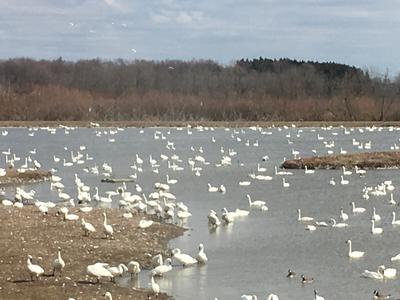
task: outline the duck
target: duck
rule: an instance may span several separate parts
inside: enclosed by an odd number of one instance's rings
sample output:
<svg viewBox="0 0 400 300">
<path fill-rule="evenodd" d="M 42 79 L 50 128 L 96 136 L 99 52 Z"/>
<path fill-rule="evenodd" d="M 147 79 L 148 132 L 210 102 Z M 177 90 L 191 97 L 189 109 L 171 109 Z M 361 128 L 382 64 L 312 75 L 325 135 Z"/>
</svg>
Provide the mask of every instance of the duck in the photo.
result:
<svg viewBox="0 0 400 300">
<path fill-rule="evenodd" d="M 372 234 L 381 234 L 383 233 L 383 229 L 379 227 L 375 227 L 375 221 L 373 220 L 371 220 L 372 225 L 372 229 L 371 230 Z"/>
<path fill-rule="evenodd" d="M 355 207 L 355 203 L 353 202 L 351 202 L 350 205 L 352 206 L 352 210 L 353 214 L 358 213 L 362 213 L 366 211 L 366 209 L 362 207 Z"/>
<path fill-rule="evenodd" d="M 87 273 L 97 278 L 97 283 L 99 283 L 101 278 L 104 277 L 110 278 L 110 280 L 113 280 L 113 276 L 112 273 L 106 268 L 110 265 L 108 264 L 99 262 L 92 265 L 88 265 L 86 269 Z"/>
<path fill-rule="evenodd" d="M 44 274 L 44 270 L 40 265 L 34 264 L 32 262 L 32 256 L 30 255 L 28 255 L 27 264 L 28 269 L 30 273 L 31 279 L 32 282 L 35 274 L 36 278 L 39 278 L 39 276 Z"/>
<path fill-rule="evenodd" d="M 58 252 L 57 257 L 53 262 L 53 271 L 52 276 L 55 276 L 55 272 L 58 271 L 61 277 L 61 274 L 65 266 L 65 263 L 61 256 L 61 249 L 62 248 L 58 247 Z"/>
<path fill-rule="evenodd" d="M 365 253 L 366 252 L 358 251 L 352 251 L 352 244 L 351 240 L 347 240 L 346 242 L 349 246 L 348 256 L 351 258 L 357 259 L 363 257 Z"/>
<path fill-rule="evenodd" d="M 249 194 L 246 195 L 246 196 L 248 200 L 249 206 L 253 208 L 260 208 L 266 204 L 266 202 L 261 200 L 257 200 L 253 201 L 252 200 Z"/>
<path fill-rule="evenodd" d="M 153 276 L 162 276 L 166 273 L 172 270 L 172 260 L 169 258 L 168 257 L 165 261 L 165 263 L 154 268 L 150 271 L 150 274 Z"/>
<path fill-rule="evenodd" d="M 103 214 L 104 221 L 103 224 L 103 230 L 107 239 L 109 237 L 113 238 L 113 227 L 111 225 L 107 224 L 107 219 L 105 211 Z"/>
<path fill-rule="evenodd" d="M 313 221 L 315 219 L 311 217 L 302 217 L 301 214 L 301 209 L 299 209 L 297 210 L 298 214 L 298 221 L 309 222 L 309 221 Z"/>
<path fill-rule="evenodd" d="M 176 248 L 172 250 L 173 257 L 180 263 L 185 267 L 190 265 L 197 264 L 198 262 L 196 259 L 187 254 L 181 253 L 181 250 L 178 248 Z"/>
<path fill-rule="evenodd" d="M 208 259 L 205 252 L 204 251 L 204 245 L 201 243 L 200 242 L 198 249 L 199 247 L 199 251 L 198 254 L 196 258 L 199 263 L 202 264 L 206 264 L 208 260 Z"/>
<path fill-rule="evenodd" d="M 82 218 L 81 221 L 82 227 L 84 231 L 84 235 L 87 236 L 89 236 L 89 234 L 94 232 L 96 231 L 94 227 L 91 223 L 85 222 L 84 218 Z"/>
<path fill-rule="evenodd" d="M 394 225 L 400 225 L 400 220 L 396 220 L 396 214 L 393 210 L 392 215 L 392 220 L 391 224 Z"/>
<path fill-rule="evenodd" d="M 304 284 L 309 284 L 313 282 L 314 280 L 314 278 L 312 277 L 307 277 L 302 274 L 301 277 L 301 283 Z"/>
<path fill-rule="evenodd" d="M 137 261 L 132 261 L 134 260 L 130 261 L 129 261 L 127 265 L 128 271 L 131 275 L 131 277 L 136 276 L 140 273 L 141 270 L 140 265 Z"/>
</svg>

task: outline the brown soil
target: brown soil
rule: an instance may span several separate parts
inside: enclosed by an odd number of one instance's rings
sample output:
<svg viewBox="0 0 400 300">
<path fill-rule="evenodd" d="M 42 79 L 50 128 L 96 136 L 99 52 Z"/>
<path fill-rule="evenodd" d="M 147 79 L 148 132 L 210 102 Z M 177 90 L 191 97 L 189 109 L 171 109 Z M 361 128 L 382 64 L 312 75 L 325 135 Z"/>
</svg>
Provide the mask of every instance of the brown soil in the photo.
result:
<svg viewBox="0 0 400 300">
<path fill-rule="evenodd" d="M 174 127 L 199 126 L 226 127 L 242 127 L 259 126 L 263 127 L 280 126 L 286 125 L 290 127 L 293 123 L 298 127 L 316 127 L 329 126 L 338 127 L 342 125 L 347 127 L 384 126 L 400 126 L 400 122 L 393 121 L 387 122 L 358 121 L 352 122 L 345 121 L 341 122 L 308 121 L 248 121 L 244 120 L 228 121 L 171 121 L 149 120 L 133 120 L 129 121 L 95 121 L 102 127 Z M 0 121 L 0 127 L 57 127 L 61 125 L 79 127 L 91 127 L 91 121 Z"/>
<path fill-rule="evenodd" d="M 337 169 L 343 166 L 350 168 L 354 168 L 356 166 L 363 169 L 390 168 L 400 168 L 400 152 L 371 152 L 369 153 L 359 153 L 342 155 L 320 156 L 302 158 L 298 159 L 286 160 L 281 167 L 289 169 L 303 169 L 306 167 L 312 169 Z"/>
<path fill-rule="evenodd" d="M 24 172 L 25 173 L 21 173 L 14 169 L 7 169 L 6 171 L 6 175 L 0 177 L 0 185 L 21 184 L 31 183 L 48 180 L 52 176 L 51 172 L 38 170 L 34 171 L 29 170 Z"/>
<path fill-rule="evenodd" d="M 113 266 L 122 263 L 127 264 L 131 259 L 139 262 L 143 268 L 149 268 L 152 256 L 159 253 L 168 255 L 168 249 L 167 245 L 169 240 L 182 234 L 184 229 L 171 225 L 155 222 L 151 227 L 144 229 L 138 228 L 138 223 L 144 216 L 135 216 L 131 219 L 122 218 L 122 211 L 118 209 L 96 209 L 89 213 L 74 212 L 95 226 L 97 231 L 89 237 L 84 237 L 80 221 L 63 221 L 63 217 L 55 215 L 56 209 L 50 210 L 48 215 L 42 215 L 36 207 L 31 206 L 21 209 L 10 207 L 0 207 L 0 222 L 1 226 L 0 237 L 0 299 L 67 299 L 71 297 L 77 299 L 103 299 L 103 295 L 107 290 L 113 295 L 113 299 L 149 299 L 156 299 L 154 294 L 147 289 L 140 289 L 132 287 L 121 287 L 118 283 L 113 283 L 106 279 L 102 279 L 98 285 L 95 278 L 88 277 L 86 273 L 86 266 L 98 262 L 106 262 Z M 27 265 L 27 258 L 28 254 L 32 255 L 35 261 L 43 267 L 47 275 L 52 273 L 52 262 L 57 256 L 57 247 L 62 247 L 62 256 L 66 264 L 62 277 L 43 276 L 31 283 Z M 106 210 L 109 224 L 113 224 L 114 232 L 114 239 L 104 239 L 102 227 L 102 214 Z M 165 293 L 160 293 L 158 299 L 169 299 Z"/>
</svg>

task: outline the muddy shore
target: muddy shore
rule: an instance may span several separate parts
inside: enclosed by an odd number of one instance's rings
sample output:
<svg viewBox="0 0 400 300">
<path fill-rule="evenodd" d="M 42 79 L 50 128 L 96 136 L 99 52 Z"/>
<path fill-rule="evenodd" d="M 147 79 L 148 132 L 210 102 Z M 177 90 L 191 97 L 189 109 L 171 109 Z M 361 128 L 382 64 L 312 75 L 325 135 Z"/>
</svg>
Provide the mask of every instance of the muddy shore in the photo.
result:
<svg viewBox="0 0 400 300">
<path fill-rule="evenodd" d="M 370 152 L 368 153 L 360 153 L 337 155 L 307 157 L 296 159 L 286 160 L 281 166 L 282 168 L 289 169 L 304 169 L 306 165 L 310 169 L 339 169 L 343 166 L 347 168 L 355 168 L 356 166 L 363 169 L 392 168 L 400 168 L 400 152 Z"/>
<path fill-rule="evenodd" d="M 0 121 L 0 127 L 59 127 L 60 125 L 64 126 L 79 127 L 93 127 L 92 122 L 98 123 L 102 127 L 185 127 L 189 126 L 224 127 L 247 127 L 256 126 L 265 127 L 292 126 L 292 124 L 298 127 L 325 127 L 330 126 L 337 127 L 341 126 L 350 127 L 358 127 L 375 126 L 377 127 L 400 126 L 400 122 L 391 121 L 387 122 L 356 121 L 352 122 L 345 121 L 343 122 L 305 121 L 247 121 L 243 120 L 231 121 L 169 121 L 147 120 L 145 121 Z"/>
<path fill-rule="evenodd" d="M 0 298 L 9 300 L 18 299 L 66 299 L 70 297 L 76 299 L 104 299 L 103 294 L 107 291 L 111 292 L 114 299 L 155 299 L 155 295 L 145 286 L 140 289 L 134 279 L 128 287 L 121 287 L 118 283 L 120 279 L 116 278 L 116 284 L 103 278 L 98 285 L 95 278 L 88 277 L 86 273 L 86 266 L 98 262 L 106 262 L 113 266 L 122 263 L 126 264 L 132 260 L 138 261 L 143 269 L 150 268 L 151 257 L 159 253 L 169 255 L 168 244 L 169 240 L 183 234 L 183 229 L 173 225 L 156 223 L 145 229 L 138 228 L 139 221 L 146 216 L 137 215 L 130 219 L 122 218 L 123 211 L 118 209 L 95 209 L 91 212 L 85 213 L 79 212 L 76 208 L 70 211 L 84 218 L 86 222 L 93 224 L 97 231 L 88 237 L 84 236 L 81 226 L 81 220 L 73 221 L 63 221 L 62 215 L 56 215 L 57 208 L 50 209 L 48 215 L 42 215 L 35 206 L 26 206 L 22 209 L 0 205 L 0 221 L 2 229 L 0 233 Z M 34 260 L 45 269 L 45 275 L 31 283 L 27 265 L 27 258 L 28 254 L 33 256 Z M 62 256 L 66 264 L 64 271 L 61 276 L 51 277 L 53 260 L 57 257 L 57 250 L 59 246 L 62 250 Z M 106 239 L 103 234 L 102 215 L 103 211 L 107 212 L 108 223 L 114 225 L 114 239 Z M 157 299 L 170 299 L 166 294 L 161 293 Z"/>
<path fill-rule="evenodd" d="M 42 181 L 50 180 L 52 174 L 48 171 L 38 170 L 28 170 L 22 173 L 14 169 L 7 169 L 6 171 L 6 175 L 0 177 L 0 186 L 7 185 L 18 185 L 23 184 L 34 183 Z"/>
</svg>

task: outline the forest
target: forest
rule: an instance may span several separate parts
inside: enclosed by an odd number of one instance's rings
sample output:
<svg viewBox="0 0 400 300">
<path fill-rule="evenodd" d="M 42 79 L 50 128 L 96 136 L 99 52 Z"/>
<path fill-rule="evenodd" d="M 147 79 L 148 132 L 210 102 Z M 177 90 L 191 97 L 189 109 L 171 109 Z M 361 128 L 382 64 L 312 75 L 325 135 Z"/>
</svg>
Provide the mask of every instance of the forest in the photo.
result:
<svg viewBox="0 0 400 300">
<path fill-rule="evenodd" d="M 400 120 L 400 80 L 391 78 L 387 75 L 372 75 L 367 71 L 351 66 L 330 62 L 320 62 L 262 58 L 252 59 L 241 59 L 229 65 L 222 65 L 210 60 L 180 61 L 176 60 L 156 61 L 125 61 L 120 59 L 109 61 L 99 59 L 81 60 L 73 62 L 61 58 L 54 60 L 35 60 L 27 58 L 19 58 L 0 60 L 0 120 L 31 121 L 41 120 L 46 121 L 114 120 L 201 121 L 385 121 Z"/>
</svg>

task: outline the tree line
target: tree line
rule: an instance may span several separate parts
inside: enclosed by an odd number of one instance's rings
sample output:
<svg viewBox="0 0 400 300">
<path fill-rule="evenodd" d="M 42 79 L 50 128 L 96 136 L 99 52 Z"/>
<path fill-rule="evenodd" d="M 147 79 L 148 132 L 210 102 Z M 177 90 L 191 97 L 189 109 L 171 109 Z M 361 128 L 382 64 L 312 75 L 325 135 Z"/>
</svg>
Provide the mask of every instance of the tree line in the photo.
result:
<svg viewBox="0 0 400 300">
<path fill-rule="evenodd" d="M 180 61 L 176 60 L 156 61 L 126 61 L 119 59 L 111 61 L 96 59 L 71 62 L 61 58 L 54 60 L 36 60 L 25 58 L 0 60 L 0 120 L 165 120 L 173 121 L 188 120 L 233 121 L 238 120 L 263 121 L 387 121 L 400 119 L 400 80 L 392 80 L 387 75 L 371 76 L 369 72 L 351 66 L 330 62 L 324 63 L 286 59 L 270 59 L 261 57 L 256 59 L 241 59 L 229 65 L 222 65 L 210 60 Z"/>
</svg>

